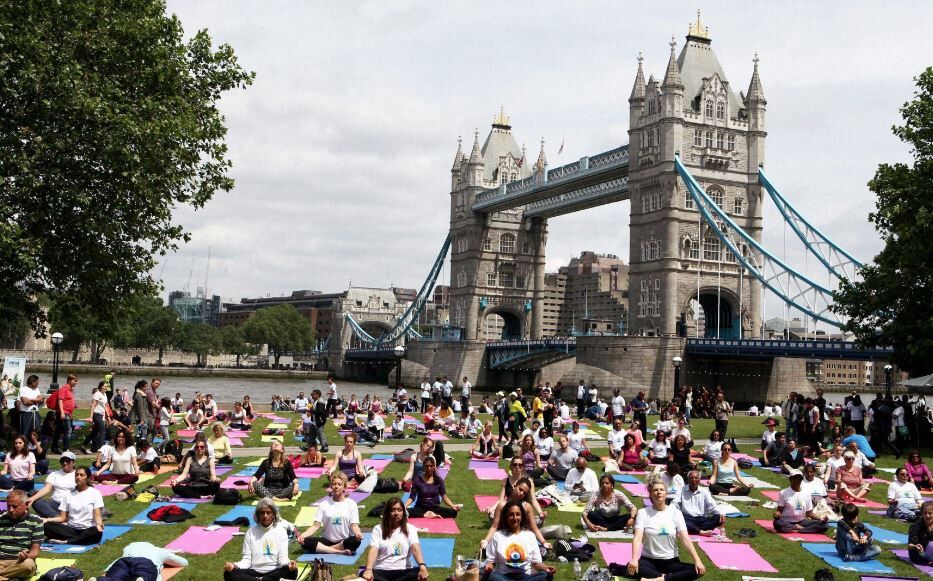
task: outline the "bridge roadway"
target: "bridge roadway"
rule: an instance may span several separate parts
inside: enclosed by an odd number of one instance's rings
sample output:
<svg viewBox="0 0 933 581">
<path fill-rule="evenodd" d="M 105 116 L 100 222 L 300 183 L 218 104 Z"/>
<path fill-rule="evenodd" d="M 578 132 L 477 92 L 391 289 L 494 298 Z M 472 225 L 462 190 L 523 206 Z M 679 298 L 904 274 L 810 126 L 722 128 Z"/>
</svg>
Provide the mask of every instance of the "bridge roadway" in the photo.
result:
<svg viewBox="0 0 933 581">
<path fill-rule="evenodd" d="M 492 213 L 525 206 L 525 217 L 553 217 L 630 198 L 627 184 L 629 159 L 627 144 L 620 147 L 549 170 L 544 176 L 536 175 L 502 185 L 498 188 L 486 190 L 477 194 L 473 207 L 475 212 Z"/>
</svg>

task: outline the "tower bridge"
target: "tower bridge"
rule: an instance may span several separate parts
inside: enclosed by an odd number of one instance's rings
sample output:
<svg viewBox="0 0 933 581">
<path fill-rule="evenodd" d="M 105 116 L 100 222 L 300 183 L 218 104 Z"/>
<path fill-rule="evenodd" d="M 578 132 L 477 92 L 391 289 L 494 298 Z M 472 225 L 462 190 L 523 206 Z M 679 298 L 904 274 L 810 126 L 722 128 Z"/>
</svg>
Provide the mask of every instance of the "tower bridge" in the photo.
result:
<svg viewBox="0 0 933 581">
<path fill-rule="evenodd" d="M 763 293 L 769 292 L 811 321 L 837 326 L 842 322 L 832 311 L 831 289 L 798 271 L 762 245 L 762 209 L 768 195 L 805 248 L 824 270 L 816 278 L 823 281 L 856 276 L 860 263 L 807 221 L 764 174 L 767 105 L 756 54 L 747 88 L 739 91 L 729 80 L 714 53 L 710 36 L 698 17 L 680 50 L 673 38 L 662 80 L 646 74 L 639 54 L 629 101 L 629 142 L 550 170 L 543 142 L 533 164 L 513 135 L 510 119 L 501 110 L 482 145 L 477 131 L 468 154 L 458 145 L 451 170 L 449 234 L 419 297 L 427 297 L 449 252 L 451 324 L 459 330 L 460 341 L 408 341 L 408 357 L 401 363 L 406 382 L 418 382 L 425 376 L 469 377 L 476 385 L 500 385 L 508 381 L 530 381 L 517 370 L 564 382 L 584 379 L 608 387 L 637 387 L 655 395 L 668 394 L 673 386 L 670 361 L 674 355 L 696 360 L 756 358 L 768 363 L 768 384 L 749 387 L 775 399 L 784 391 L 808 389 L 800 361 L 816 353 L 844 353 L 851 358 L 884 358 L 886 352 L 868 352 L 848 343 L 839 350 L 821 349 L 816 345 L 755 347 L 761 341 Z M 550 218 L 629 199 L 629 299 L 627 336 L 588 337 L 565 341 L 543 337 L 545 251 Z M 414 318 L 403 317 L 380 337 L 359 334 L 351 316 L 347 323 L 368 347 L 345 354 L 348 362 L 371 360 L 387 347 L 405 341 Z M 502 337 L 488 337 L 486 319 L 501 316 Z"/>
</svg>

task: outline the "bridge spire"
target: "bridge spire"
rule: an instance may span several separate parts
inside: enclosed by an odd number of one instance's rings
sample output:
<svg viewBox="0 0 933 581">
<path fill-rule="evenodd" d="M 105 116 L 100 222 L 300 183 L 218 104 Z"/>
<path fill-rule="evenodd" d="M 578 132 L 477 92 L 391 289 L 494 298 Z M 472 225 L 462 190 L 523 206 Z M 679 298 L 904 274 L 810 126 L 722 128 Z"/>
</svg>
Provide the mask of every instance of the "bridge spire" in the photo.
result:
<svg viewBox="0 0 933 581">
<path fill-rule="evenodd" d="M 646 88 L 645 79 L 643 71 L 643 57 L 640 51 L 637 58 L 638 63 L 638 67 L 634 84 L 629 101 L 631 103 L 635 101 L 643 101 L 646 94 Z"/>
<path fill-rule="evenodd" d="M 767 100 L 765 98 L 763 88 L 760 80 L 758 66 L 759 60 L 757 52 L 753 60 L 754 66 L 753 74 L 751 80 L 747 94 L 747 99 L 749 103 L 756 103 L 767 104 Z"/>
<path fill-rule="evenodd" d="M 462 149 L 462 137 L 458 135 L 458 146 L 453 163 L 451 171 L 455 171 L 459 172 L 464 156 Z"/>
<path fill-rule="evenodd" d="M 537 174 L 537 173 L 545 171 L 548 164 L 546 158 L 544 146 L 545 142 L 544 138 L 542 136 L 541 141 L 541 146 L 538 158 L 533 168 L 533 173 Z"/>
<path fill-rule="evenodd" d="M 701 21 L 701 12 L 698 8 L 697 13 L 697 18 L 696 23 L 690 23 L 688 31 L 688 40 L 693 39 L 705 41 L 709 44 L 710 39 L 708 27 L 704 26 Z"/>
<path fill-rule="evenodd" d="M 477 128 L 474 133 L 474 142 L 469 161 L 470 164 L 484 164 L 482 154 L 478 138 L 479 133 Z"/>
<path fill-rule="evenodd" d="M 684 87 L 681 77 L 680 72 L 675 53 L 676 49 L 676 42 L 673 36 L 672 36 L 670 44 L 671 50 L 668 64 L 664 79 L 662 83 L 662 89 L 679 89 L 682 91 Z"/>
</svg>

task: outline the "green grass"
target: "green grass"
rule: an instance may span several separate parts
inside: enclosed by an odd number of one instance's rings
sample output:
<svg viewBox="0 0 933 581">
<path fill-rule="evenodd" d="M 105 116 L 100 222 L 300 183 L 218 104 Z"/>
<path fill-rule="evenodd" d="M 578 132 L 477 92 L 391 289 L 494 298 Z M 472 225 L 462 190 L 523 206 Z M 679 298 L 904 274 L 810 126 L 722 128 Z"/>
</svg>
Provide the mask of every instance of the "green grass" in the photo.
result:
<svg viewBox="0 0 933 581">
<path fill-rule="evenodd" d="M 447 479 L 449 496 L 454 501 L 465 505 L 457 521 L 461 532 L 456 538 L 454 555 L 475 556 L 481 538 L 485 535 L 487 522 L 472 499 L 476 495 L 494 495 L 498 493 L 499 482 L 478 481 L 468 469 L 468 458 L 466 452 L 455 452 L 453 467 Z M 727 519 L 726 528 L 731 538 L 741 541 L 733 534 L 741 528 L 754 528 L 760 534 L 748 542 L 784 576 L 797 576 L 810 579 L 813 571 L 826 565 L 821 561 L 791 542 L 765 532 L 754 524 L 753 519 L 770 519 L 773 511 L 748 505 L 749 518 Z M 77 565 L 89 576 L 103 574 L 104 567 L 119 557 L 124 545 L 134 541 L 147 541 L 160 546 L 166 545 L 190 526 L 206 526 L 229 508 L 199 503 L 194 510 L 195 520 L 168 526 L 138 526 L 123 536 L 83 555 L 76 555 Z M 238 536 L 216 554 L 205 556 L 187 556 L 190 566 L 175 576 L 178 581 L 220 578 L 224 562 L 239 560 L 241 541 Z M 134 501 L 120 502 L 109 496 L 105 503 L 114 513 L 107 524 L 123 524 L 146 505 Z M 761 418 L 735 417 L 730 422 L 730 436 L 758 438 L 762 429 Z M 578 514 L 548 510 L 547 524 L 569 524 L 574 530 L 574 535 L 582 534 Z M 733 581 L 741 576 L 740 572 L 716 570 L 702 552 L 698 550 L 707 567 L 706 579 L 717 581 Z M 371 529 L 379 520 L 365 516 L 369 509 L 392 495 L 373 495 L 364 501 L 360 511 L 364 530 Z M 888 529 L 906 533 L 908 525 L 862 512 L 863 520 Z M 895 570 L 898 575 L 917 575 L 916 570 L 885 551 L 880 559 Z M 311 492 L 304 492 L 299 504 L 306 506 L 324 495 L 321 479 L 314 482 Z M 759 478 L 782 486 L 786 485 L 786 479 L 769 471 L 752 468 L 751 473 Z M 712 428 L 712 420 L 696 420 L 693 430 L 695 438 L 705 438 Z M 382 476 L 401 478 L 406 470 L 405 464 L 392 463 L 383 471 Z M 260 418 L 246 444 L 260 446 L 258 434 L 268 421 Z M 874 500 L 884 502 L 887 485 L 875 484 L 869 497 Z M 557 579 L 572 579 L 572 565 L 554 563 L 558 570 Z M 859 574 L 835 570 L 836 578 L 842 581 L 857 581 Z M 451 569 L 431 570 L 431 579 L 444 579 L 453 573 Z M 283 518 L 293 520 L 300 507 L 282 507 Z M 338 442 L 335 428 L 328 424 L 328 437 L 334 452 Z M 335 578 L 357 571 L 354 567 L 335 567 Z M 879 466 L 892 467 L 902 464 L 892 458 L 879 460 Z M 254 458 L 237 458 L 235 471 Z M 169 474 L 156 477 L 155 483 L 166 480 Z M 292 557 L 299 556 L 298 546 L 293 546 Z M 602 564 L 601 556 L 597 553 L 595 562 Z M 281 413 L 283 417 L 296 418 L 293 414 Z M 365 557 L 361 556 L 356 564 L 363 564 Z M 399 442 L 399 449 L 406 447 L 406 442 Z M 764 499 L 759 492 L 753 492 L 754 496 Z M 286 443 L 295 444 L 293 436 Z M 640 506 L 640 499 L 633 499 Z"/>
</svg>

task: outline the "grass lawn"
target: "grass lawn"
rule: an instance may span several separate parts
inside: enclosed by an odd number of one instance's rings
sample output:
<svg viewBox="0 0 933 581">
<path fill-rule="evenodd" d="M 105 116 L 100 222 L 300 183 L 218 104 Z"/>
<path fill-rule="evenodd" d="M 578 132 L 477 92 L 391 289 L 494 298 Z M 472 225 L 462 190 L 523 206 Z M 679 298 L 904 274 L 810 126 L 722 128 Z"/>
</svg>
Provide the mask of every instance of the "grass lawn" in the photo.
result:
<svg viewBox="0 0 933 581">
<path fill-rule="evenodd" d="M 739 504 L 751 517 L 727 519 L 726 526 L 729 536 L 738 542 L 748 542 L 781 573 L 772 575 L 812 578 L 813 571 L 825 566 L 823 562 L 805 551 L 795 543 L 770 534 L 753 523 L 754 519 L 771 519 L 772 510 Z M 496 495 L 501 484 L 493 481 L 479 481 L 468 468 L 467 452 L 454 452 L 452 469 L 447 478 L 449 495 L 453 501 L 464 504 L 464 509 L 457 520 L 461 533 L 455 537 L 454 555 L 476 556 L 480 540 L 487 530 L 487 521 L 472 498 L 476 495 Z M 191 526 L 208 526 L 218 516 L 228 511 L 229 507 L 198 504 L 193 511 L 197 519 L 173 525 L 137 526 L 127 534 L 85 554 L 72 557 L 88 577 L 103 574 L 104 567 L 120 556 L 124 544 L 144 540 L 163 547 Z M 188 556 L 191 565 L 173 578 L 179 580 L 220 579 L 224 562 L 239 560 L 241 539 L 236 537 L 215 554 L 203 556 Z M 105 503 L 114 513 L 107 524 L 123 524 L 146 506 L 134 501 L 119 502 L 108 496 Z M 761 418 L 734 417 L 730 422 L 730 434 L 737 438 L 757 438 L 762 431 Z M 307 506 L 324 495 L 323 480 L 313 482 L 312 492 L 303 492 L 297 507 L 282 507 L 283 518 L 293 521 L 301 506 Z M 550 509 L 546 524 L 569 524 L 576 536 L 582 533 L 578 514 Z M 365 516 L 369 509 L 391 495 L 373 495 L 363 501 L 360 512 L 364 531 L 372 528 L 379 520 Z M 707 567 L 705 579 L 734 581 L 742 575 L 735 570 L 717 570 L 700 550 Z M 886 550 L 880 560 L 893 568 L 898 575 L 919 575 L 913 567 L 900 561 Z M 863 513 L 863 521 L 906 534 L 907 524 Z M 750 471 L 754 476 L 782 486 L 786 485 L 786 478 L 755 467 Z M 695 420 L 693 430 L 694 438 L 705 438 L 712 429 L 713 420 Z M 261 446 L 259 432 L 269 420 L 258 419 L 251 436 L 243 442 L 248 446 Z M 406 470 L 406 465 L 392 463 L 380 475 L 400 479 Z M 554 562 L 558 569 L 557 579 L 573 579 L 572 566 Z M 870 495 L 873 500 L 884 503 L 886 484 L 875 484 Z M 755 528 L 759 536 L 746 541 L 734 535 L 739 528 Z M 445 579 L 453 573 L 451 568 L 431 570 L 431 579 Z M 851 581 L 860 579 L 857 573 L 834 570 L 837 579 Z M 332 453 L 338 449 L 336 429 L 329 424 L 328 433 Z M 356 566 L 335 567 L 336 579 L 356 571 Z M 892 467 L 901 464 L 892 458 L 879 460 L 879 466 Z M 255 458 L 237 458 L 235 471 Z M 170 475 L 165 474 L 142 486 L 166 480 Z M 295 414 L 281 414 L 292 419 L 291 429 L 297 425 Z M 399 441 L 398 449 L 409 446 L 412 441 Z M 594 562 L 604 565 L 598 551 Z M 299 556 L 297 545 L 293 545 L 292 556 Z M 752 495 L 767 501 L 757 490 Z M 364 564 L 365 558 L 361 555 L 356 565 Z M 286 444 L 296 444 L 290 434 Z M 638 507 L 642 501 L 633 498 Z M 881 474 L 887 480 L 891 474 Z"/>
</svg>

